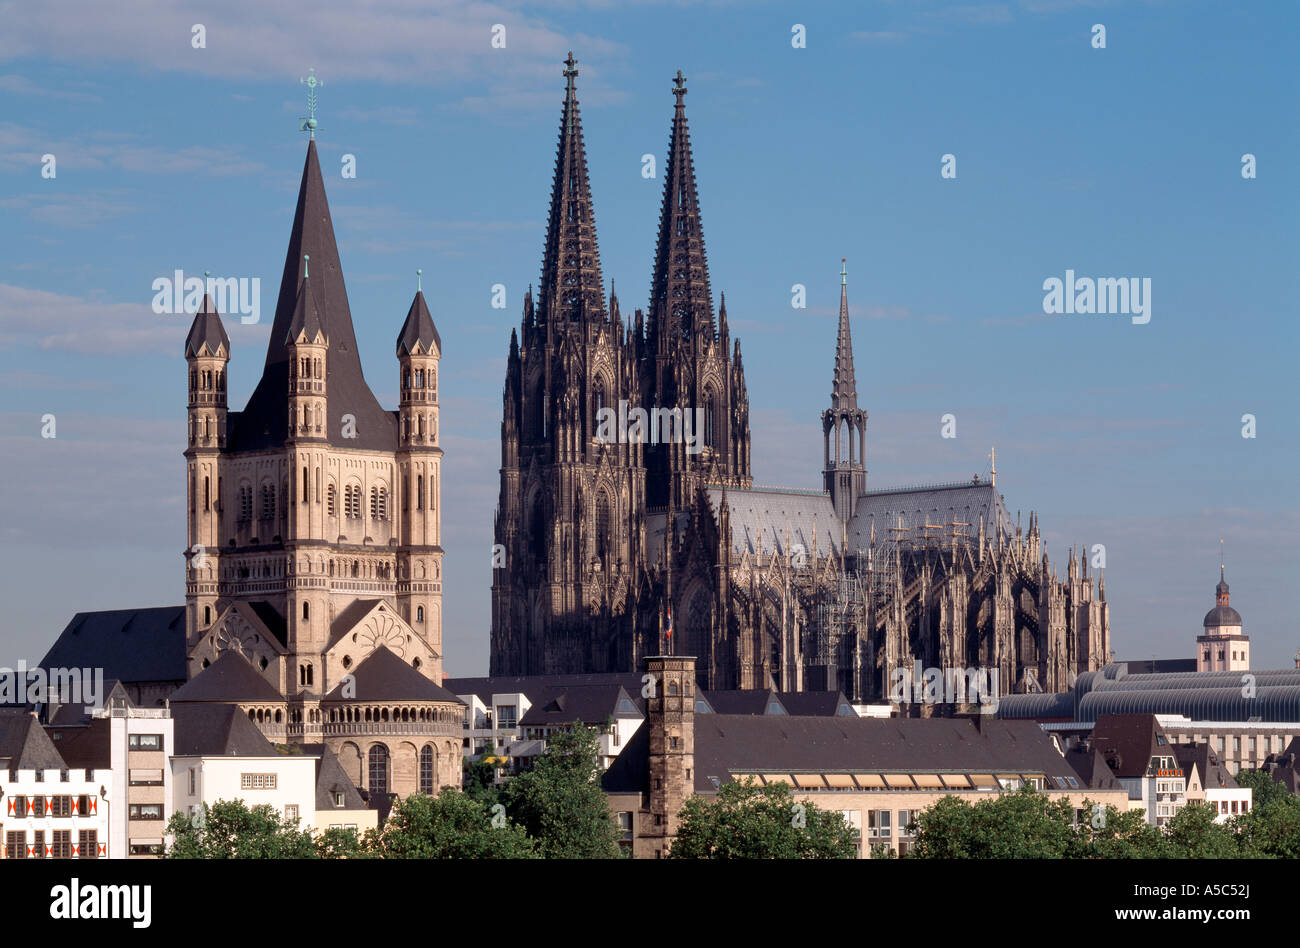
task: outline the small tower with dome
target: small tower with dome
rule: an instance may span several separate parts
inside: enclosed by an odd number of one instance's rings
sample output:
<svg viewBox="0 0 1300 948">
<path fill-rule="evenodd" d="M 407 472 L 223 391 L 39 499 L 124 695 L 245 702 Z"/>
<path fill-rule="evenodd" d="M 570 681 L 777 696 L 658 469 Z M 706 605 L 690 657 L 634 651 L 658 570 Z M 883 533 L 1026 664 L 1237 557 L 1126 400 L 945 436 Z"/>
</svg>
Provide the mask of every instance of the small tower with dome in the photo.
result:
<svg viewBox="0 0 1300 948">
<path fill-rule="evenodd" d="M 1202 634 L 1197 637 L 1197 671 L 1223 671 L 1250 670 L 1250 638 L 1244 633 L 1241 615 L 1229 605 L 1229 586 L 1226 581 L 1224 569 L 1221 564 L 1221 578 L 1216 587 L 1216 604 L 1204 617 Z"/>
</svg>

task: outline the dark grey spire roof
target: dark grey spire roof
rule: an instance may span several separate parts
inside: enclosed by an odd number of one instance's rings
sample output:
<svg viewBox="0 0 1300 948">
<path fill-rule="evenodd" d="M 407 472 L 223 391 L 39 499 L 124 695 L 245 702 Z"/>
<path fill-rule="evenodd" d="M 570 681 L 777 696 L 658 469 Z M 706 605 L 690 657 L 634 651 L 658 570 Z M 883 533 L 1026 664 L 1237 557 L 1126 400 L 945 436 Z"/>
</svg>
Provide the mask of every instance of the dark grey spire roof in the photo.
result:
<svg viewBox="0 0 1300 948">
<path fill-rule="evenodd" d="M 223 346 L 228 357 L 231 350 L 229 340 L 215 306 L 209 295 L 205 294 L 201 307 L 195 316 L 185 343 L 185 354 L 187 358 L 198 354 L 206 343 L 209 353 L 216 355 L 219 346 Z"/>
<path fill-rule="evenodd" d="M 396 451 L 397 423 L 394 414 L 383 409 L 368 386 L 363 375 L 339 257 L 314 140 L 308 147 L 263 374 L 244 411 L 230 416 L 229 451 L 243 452 L 283 446 L 288 428 L 288 352 L 285 343 L 297 304 L 304 266 L 303 254 L 309 255 L 313 298 L 330 345 L 327 363 L 327 440 L 352 449 Z M 356 438 L 342 438 L 343 415 L 354 417 Z"/>
<path fill-rule="evenodd" d="M 832 408 L 854 410 L 858 407 L 855 374 L 847 299 L 846 278 L 842 284 L 836 352 L 831 398 Z"/>
<path fill-rule="evenodd" d="M 539 295 L 540 322 L 577 322 L 584 312 L 591 317 L 606 313 L 594 214 L 580 113 L 574 82 L 578 73 L 571 51 L 565 65 L 566 93 L 561 122 Z"/>
<path fill-rule="evenodd" d="M 212 664 L 175 692 L 171 697 L 171 702 L 221 702 L 252 701 L 283 702 L 284 698 L 247 660 L 233 652 L 226 652 Z"/>
<path fill-rule="evenodd" d="M 659 230 L 648 313 L 651 320 L 651 335 L 706 330 L 711 337 L 714 331 L 710 283 L 688 125 L 684 109 L 685 81 L 679 70 L 674 92 L 676 97 L 666 169 Z"/>
<path fill-rule="evenodd" d="M 444 701 L 463 704 L 457 696 L 429 679 L 381 644 L 351 673 L 354 680 L 354 691 L 346 699 L 343 695 L 344 682 L 340 682 L 327 696 L 325 700 L 399 700 Z"/>
<path fill-rule="evenodd" d="M 323 336 L 328 343 L 328 335 L 324 327 L 312 293 L 310 278 L 304 278 L 300 286 L 294 312 L 284 341 L 286 346 L 293 344 L 304 332 L 308 342 L 314 342 L 318 336 Z"/>
<path fill-rule="evenodd" d="M 441 342 L 422 291 L 417 291 L 397 340 L 396 352 L 399 356 L 413 351 L 418 342 L 425 353 L 434 347 L 441 356 Z"/>
</svg>

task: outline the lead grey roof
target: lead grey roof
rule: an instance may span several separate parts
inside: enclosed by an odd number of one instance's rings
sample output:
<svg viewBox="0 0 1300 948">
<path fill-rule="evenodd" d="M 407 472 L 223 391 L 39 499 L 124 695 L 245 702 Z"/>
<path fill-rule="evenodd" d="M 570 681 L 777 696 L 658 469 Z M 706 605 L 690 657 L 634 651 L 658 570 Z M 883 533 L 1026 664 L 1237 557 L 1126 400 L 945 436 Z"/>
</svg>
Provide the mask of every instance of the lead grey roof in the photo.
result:
<svg viewBox="0 0 1300 948">
<path fill-rule="evenodd" d="M 8 770 L 28 770 L 67 769 L 67 765 L 46 732 L 41 726 L 33 713 L 20 709 L 0 709 L 0 760 L 8 760 Z"/>
<path fill-rule="evenodd" d="M 384 411 L 364 379 L 338 251 L 314 141 L 309 142 L 262 376 L 243 411 L 228 415 L 228 451 L 245 452 L 283 446 L 288 430 L 288 351 L 284 343 L 294 314 L 304 270 L 303 254 L 310 255 L 311 290 L 322 325 L 330 344 L 327 361 L 327 392 L 329 403 L 329 425 L 326 437 L 338 446 L 363 450 L 395 451 L 398 442 L 396 412 Z M 355 439 L 341 436 L 345 415 L 354 418 Z"/>
<path fill-rule="evenodd" d="M 413 300 L 397 340 L 396 348 L 398 356 L 411 352 L 418 342 L 426 354 L 432 347 L 441 355 L 441 342 L 422 291 L 418 291 Z"/>
<path fill-rule="evenodd" d="M 102 668 L 105 679 L 117 679 L 127 683 L 150 682 L 184 682 L 187 677 L 185 646 L 185 610 L 183 606 L 80 612 L 73 617 L 40 663 L 41 668 Z"/>
<path fill-rule="evenodd" d="M 176 691 L 171 697 L 171 702 L 243 702 L 248 701 L 283 702 L 284 698 L 274 686 L 269 682 L 244 658 L 232 651 L 227 651 L 213 663 Z"/>
<path fill-rule="evenodd" d="M 353 680 L 348 696 L 344 697 L 346 681 L 342 681 L 330 691 L 325 700 L 336 701 L 370 701 L 393 700 L 442 701 L 463 704 L 456 695 L 430 680 L 383 645 L 379 645 L 350 673 Z"/>
<path fill-rule="evenodd" d="M 996 541 L 999 529 L 1005 537 L 1015 531 L 1000 494 L 992 484 L 967 482 L 908 488 L 871 490 L 859 496 L 854 518 L 848 524 L 845 540 L 848 554 L 870 548 L 873 531 L 877 545 L 891 539 L 891 529 L 900 527 L 917 537 L 924 535 L 919 528 L 927 524 L 941 527 L 930 534 L 936 537 L 951 534 L 953 520 L 966 525 L 955 528 L 976 541 L 982 514 L 986 538 Z M 790 548 L 801 545 L 805 553 L 839 553 L 841 544 L 839 524 L 829 494 L 823 491 L 780 490 L 763 488 L 729 489 L 725 492 L 730 511 L 733 553 L 786 553 L 788 527 Z M 708 488 L 708 497 L 715 512 L 720 507 L 723 489 Z"/>
<path fill-rule="evenodd" d="M 192 322 L 185 344 L 185 354 L 187 358 L 199 354 L 206 344 L 209 354 L 216 355 L 219 347 L 224 347 L 225 353 L 228 357 L 231 349 L 229 340 L 215 306 L 209 295 L 205 293 L 202 303 Z"/>
<path fill-rule="evenodd" d="M 878 719 L 835 717 L 718 714 L 694 716 L 695 790 L 699 793 L 717 792 L 712 776 L 725 783 L 734 773 L 875 771 L 888 772 L 1036 773 L 1058 780 L 1075 774 L 1048 736 L 1033 722 L 955 719 Z M 642 793 L 648 786 L 648 727 L 641 727 L 608 770 L 602 784 L 609 793 Z"/>
<path fill-rule="evenodd" d="M 598 725 L 609 719 L 620 717 L 641 717 L 641 713 L 635 710 L 636 706 L 625 689 L 616 683 L 566 686 L 557 692 L 535 699 L 529 694 L 530 708 L 519 720 L 520 726 L 556 726 L 570 724 L 576 721 L 589 725 Z M 620 710 L 620 704 L 625 701 L 634 711 Z"/>
<path fill-rule="evenodd" d="M 316 807 L 319 815 L 328 811 L 367 809 L 366 803 L 355 786 L 347 775 L 337 757 L 325 744 L 304 746 L 304 752 L 316 755 Z M 341 791 L 344 795 L 344 805 L 340 807 L 336 806 L 333 794 Z"/>
<path fill-rule="evenodd" d="M 1205 614 L 1202 627 L 1207 628 L 1225 626 L 1240 626 L 1244 623 L 1237 610 L 1229 605 L 1217 605 Z"/>
<path fill-rule="evenodd" d="M 252 721 L 233 704 L 188 704 L 172 707 L 174 757 L 198 756 L 257 757 L 269 757 L 275 755 L 275 750 Z"/>
</svg>

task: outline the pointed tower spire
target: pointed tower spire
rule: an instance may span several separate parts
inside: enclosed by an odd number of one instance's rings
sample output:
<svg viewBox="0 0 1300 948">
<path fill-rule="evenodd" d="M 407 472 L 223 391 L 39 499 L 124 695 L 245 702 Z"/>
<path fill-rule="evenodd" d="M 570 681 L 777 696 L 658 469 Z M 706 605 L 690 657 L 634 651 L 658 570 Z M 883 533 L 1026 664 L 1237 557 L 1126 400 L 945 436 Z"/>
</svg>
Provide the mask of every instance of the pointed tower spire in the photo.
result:
<svg viewBox="0 0 1300 948">
<path fill-rule="evenodd" d="M 858 407 L 847 298 L 847 278 L 846 259 L 842 257 L 840 311 L 830 408 L 822 413 L 824 440 L 824 487 L 828 491 L 844 532 L 856 509 L 858 497 L 866 490 L 865 447 L 865 424 L 868 414 Z"/>
<path fill-rule="evenodd" d="M 857 394 L 847 298 L 847 281 L 846 258 L 842 258 L 841 280 L 841 294 L 838 331 L 831 401 L 833 409 L 853 410 L 857 408 Z"/>
<path fill-rule="evenodd" d="M 688 127 L 684 109 L 685 78 L 678 69 L 673 90 L 676 100 L 672 126 L 649 311 L 652 336 L 662 333 L 687 335 L 706 330 L 712 338 L 714 326 L 708 271 Z"/>
<path fill-rule="evenodd" d="M 288 423 L 288 407 L 285 395 L 290 377 L 289 331 L 299 302 L 300 286 L 310 266 L 310 291 L 320 326 L 329 342 L 329 400 L 336 411 L 326 420 L 331 435 L 341 438 L 345 423 L 350 431 L 349 448 L 391 450 L 397 445 L 397 426 L 393 415 L 382 408 L 364 379 L 338 250 L 317 152 L 317 142 L 309 140 L 263 373 L 244 411 L 233 421 L 229 447 L 234 451 L 260 450 L 283 445 Z"/>
<path fill-rule="evenodd" d="M 579 71 L 571 51 L 565 63 L 566 95 L 563 109 L 539 295 L 541 321 L 547 324 L 578 322 L 586 315 L 592 317 L 604 313 L 605 307 L 594 215 L 580 115 L 574 81 Z"/>
</svg>

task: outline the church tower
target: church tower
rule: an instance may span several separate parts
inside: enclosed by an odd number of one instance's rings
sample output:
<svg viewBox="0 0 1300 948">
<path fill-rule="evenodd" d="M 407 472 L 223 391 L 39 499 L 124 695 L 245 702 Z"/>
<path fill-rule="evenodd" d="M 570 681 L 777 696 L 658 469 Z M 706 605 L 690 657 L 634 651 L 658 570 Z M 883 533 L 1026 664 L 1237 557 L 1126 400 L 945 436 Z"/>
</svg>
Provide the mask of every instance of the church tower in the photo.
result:
<svg viewBox="0 0 1300 948">
<path fill-rule="evenodd" d="M 440 490 L 441 449 L 439 443 L 438 370 L 442 344 L 420 285 L 397 340 L 400 387 L 398 469 L 399 517 L 400 528 L 397 538 L 397 598 L 400 615 L 419 632 L 438 635 L 437 652 L 441 652 L 441 584 L 430 580 L 441 575 Z M 441 659 L 436 660 L 432 674 L 435 681 L 440 681 Z"/>
<path fill-rule="evenodd" d="M 187 561 L 187 623 L 190 628 L 203 629 L 209 627 L 215 617 L 220 559 L 219 501 L 221 481 L 220 456 L 226 445 L 227 413 L 226 375 L 230 354 L 230 342 L 210 295 L 205 293 L 201 306 L 194 319 L 185 344 L 185 356 L 188 366 L 188 446 L 185 452 L 187 464 L 188 526 L 186 557 Z"/>
<path fill-rule="evenodd" d="M 824 441 L 824 487 L 830 493 L 835 511 L 843 525 L 852 520 L 856 511 L 858 497 L 866 491 L 865 440 L 867 413 L 858 406 L 847 297 L 846 261 L 842 259 L 839 323 L 831 396 L 831 407 L 822 414 Z"/>
<path fill-rule="evenodd" d="M 628 605 L 644 538 L 644 446 L 600 426 L 601 418 L 639 403 L 635 360 L 613 292 L 606 308 L 581 120 L 575 84 L 577 65 L 570 52 L 564 71 L 566 86 L 537 305 L 529 288 L 519 334 L 512 333 L 503 398 L 501 489 L 495 529 L 491 674 L 544 674 L 632 668 L 634 660 Z"/>
<path fill-rule="evenodd" d="M 1204 617 L 1202 634 L 1197 637 L 1197 671 L 1248 671 L 1250 667 L 1250 643 L 1248 635 L 1244 633 L 1242 617 L 1230 604 L 1229 584 L 1227 584 L 1223 567 L 1221 567 L 1221 578 L 1216 587 L 1216 604 Z"/>
<path fill-rule="evenodd" d="M 671 438 L 659 431 L 660 442 L 646 450 L 648 501 L 651 506 L 685 507 L 693 502 L 697 488 L 707 485 L 751 486 L 747 395 L 737 342 L 733 362 L 724 296 L 715 322 L 691 144 L 684 105 L 687 82 L 679 69 L 674 81 L 674 104 L 649 308 L 649 321 L 640 360 L 645 407 L 680 411 L 683 426 L 692 425 L 693 447 L 682 437 Z"/>
</svg>

